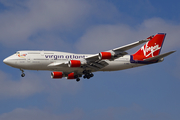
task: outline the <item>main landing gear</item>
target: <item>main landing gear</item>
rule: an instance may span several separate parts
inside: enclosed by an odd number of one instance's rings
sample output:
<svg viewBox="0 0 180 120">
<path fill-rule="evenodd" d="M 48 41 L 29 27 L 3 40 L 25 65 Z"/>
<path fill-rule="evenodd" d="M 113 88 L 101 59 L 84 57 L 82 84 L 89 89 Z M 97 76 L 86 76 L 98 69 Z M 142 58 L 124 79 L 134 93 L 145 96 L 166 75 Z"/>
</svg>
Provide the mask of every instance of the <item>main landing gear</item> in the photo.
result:
<svg viewBox="0 0 180 120">
<path fill-rule="evenodd" d="M 85 78 L 89 79 L 94 76 L 93 72 L 92 74 L 91 71 L 87 70 L 84 70 L 83 73 L 84 74 L 83 78 L 85 79 Z"/>
<path fill-rule="evenodd" d="M 89 70 L 84 70 L 82 73 L 84 74 L 83 78 L 86 79 L 86 78 L 89 79 L 95 75 Z M 81 75 L 78 75 L 74 76 L 74 77 L 78 83 L 80 80 L 80 78 L 78 78 L 83 76 Z"/>
<path fill-rule="evenodd" d="M 23 69 L 20 69 L 22 73 L 21 76 L 21 77 L 25 77 L 25 74 Z"/>
<path fill-rule="evenodd" d="M 78 78 L 83 76 L 81 75 L 75 75 L 74 77 L 78 83 L 80 80 L 80 78 Z"/>
</svg>

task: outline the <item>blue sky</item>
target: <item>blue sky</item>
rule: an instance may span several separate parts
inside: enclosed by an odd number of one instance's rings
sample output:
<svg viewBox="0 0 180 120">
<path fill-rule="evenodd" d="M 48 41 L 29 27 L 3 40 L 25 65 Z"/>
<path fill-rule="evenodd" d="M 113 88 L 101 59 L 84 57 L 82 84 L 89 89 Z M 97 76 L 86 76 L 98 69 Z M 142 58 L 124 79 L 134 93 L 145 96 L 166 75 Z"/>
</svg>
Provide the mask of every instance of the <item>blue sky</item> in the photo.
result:
<svg viewBox="0 0 180 120">
<path fill-rule="evenodd" d="M 27 77 L 23 78 L 20 77 L 21 72 L 17 69 L 9 67 L 2 62 L 0 64 L 0 120 L 7 120 L 11 119 L 16 120 L 22 119 L 25 120 L 38 120 L 40 119 L 47 120 L 51 119 L 56 120 L 62 119 L 69 120 L 93 120 L 91 119 L 116 120 L 122 119 L 131 120 L 179 120 L 180 116 L 180 98 L 179 93 L 180 77 L 179 73 L 180 69 L 179 44 L 180 22 L 180 2 L 176 0 L 167 1 L 159 0 L 102 0 L 14 0 L 0 0 L 0 47 L 1 61 L 18 50 L 51 50 L 64 51 L 78 53 L 97 53 L 101 51 L 107 50 L 147 38 L 151 35 L 158 33 L 167 33 L 165 41 L 161 52 L 164 53 L 175 49 L 177 52 L 168 57 L 161 63 L 121 71 L 111 72 L 97 72 L 93 78 L 89 80 L 82 80 L 79 82 L 63 79 L 53 81 L 50 77 L 50 71 L 25 71 Z M 140 46 L 128 51 L 129 54 L 132 54 L 142 46 Z"/>
</svg>

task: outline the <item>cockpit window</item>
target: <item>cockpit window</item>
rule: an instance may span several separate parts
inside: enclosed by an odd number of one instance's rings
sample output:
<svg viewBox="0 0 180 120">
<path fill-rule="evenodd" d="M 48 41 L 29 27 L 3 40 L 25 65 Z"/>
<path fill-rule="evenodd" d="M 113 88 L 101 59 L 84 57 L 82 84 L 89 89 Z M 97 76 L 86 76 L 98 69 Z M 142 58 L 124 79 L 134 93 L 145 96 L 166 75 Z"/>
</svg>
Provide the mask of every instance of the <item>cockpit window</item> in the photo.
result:
<svg viewBox="0 0 180 120">
<path fill-rule="evenodd" d="M 20 52 L 16 52 L 16 55 L 20 54 Z"/>
</svg>

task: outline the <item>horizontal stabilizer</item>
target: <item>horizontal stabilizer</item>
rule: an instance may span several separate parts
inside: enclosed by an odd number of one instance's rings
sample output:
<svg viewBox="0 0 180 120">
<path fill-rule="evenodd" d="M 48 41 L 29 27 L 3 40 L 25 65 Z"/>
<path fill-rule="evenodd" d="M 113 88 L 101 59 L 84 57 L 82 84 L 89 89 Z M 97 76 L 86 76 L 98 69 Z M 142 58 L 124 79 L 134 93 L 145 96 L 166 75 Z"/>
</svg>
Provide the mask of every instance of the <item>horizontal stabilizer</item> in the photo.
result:
<svg viewBox="0 0 180 120">
<path fill-rule="evenodd" d="M 142 60 L 145 61 L 149 61 L 158 60 L 167 56 L 177 51 L 173 51 L 159 55 L 157 55 L 157 56 L 146 59 Z"/>
</svg>

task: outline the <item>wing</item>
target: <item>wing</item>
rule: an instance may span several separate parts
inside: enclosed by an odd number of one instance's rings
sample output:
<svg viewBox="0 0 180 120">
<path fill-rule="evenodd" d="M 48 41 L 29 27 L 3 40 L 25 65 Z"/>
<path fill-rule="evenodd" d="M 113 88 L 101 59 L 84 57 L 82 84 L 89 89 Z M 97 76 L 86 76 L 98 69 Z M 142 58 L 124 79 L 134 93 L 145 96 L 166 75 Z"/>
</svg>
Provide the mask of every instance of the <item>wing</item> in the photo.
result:
<svg viewBox="0 0 180 120">
<path fill-rule="evenodd" d="M 148 39 L 144 40 L 143 40 L 132 43 L 121 47 L 119 47 L 105 52 L 110 52 L 115 54 L 115 56 L 119 56 L 115 58 L 117 59 L 119 57 L 121 57 L 129 53 L 125 52 L 126 51 L 135 47 L 148 41 L 150 40 Z M 95 61 L 99 59 L 99 54 L 94 54 L 96 55 L 92 55 L 84 58 L 87 60 L 90 61 Z"/>
<path fill-rule="evenodd" d="M 113 49 L 112 51 L 117 52 L 119 52 L 126 51 L 135 47 L 139 45 L 149 41 L 149 39 L 145 39 L 147 40 L 143 40 L 132 43 L 124 46 Z"/>
<path fill-rule="evenodd" d="M 93 69 L 100 69 L 108 65 L 109 64 L 105 61 L 107 60 L 106 58 L 109 58 L 108 60 L 113 60 L 123 56 L 129 53 L 125 52 L 126 51 L 137 46 L 146 42 L 150 40 L 148 39 L 145 40 L 143 40 L 132 43 L 124 46 L 113 49 L 108 51 L 102 52 L 101 53 L 92 55 L 85 57 L 85 61 L 86 60 L 88 64 L 87 65 L 89 66 L 86 66 L 92 68 L 93 66 Z M 103 57 L 103 53 L 104 55 L 104 57 Z M 106 59 L 102 59 L 104 58 L 105 58 Z"/>
<path fill-rule="evenodd" d="M 54 62 L 48 65 L 48 67 L 56 67 L 54 66 L 63 67 L 68 67 L 68 62 L 64 62 L 56 61 L 58 62 Z"/>
</svg>

